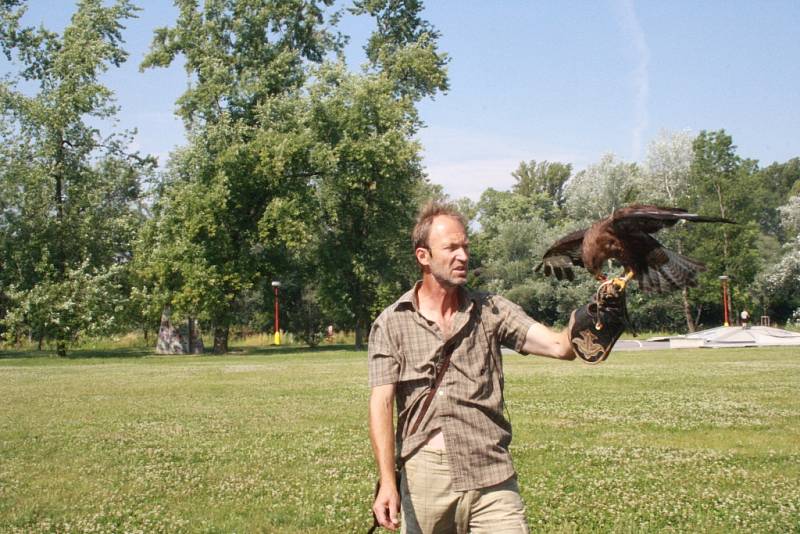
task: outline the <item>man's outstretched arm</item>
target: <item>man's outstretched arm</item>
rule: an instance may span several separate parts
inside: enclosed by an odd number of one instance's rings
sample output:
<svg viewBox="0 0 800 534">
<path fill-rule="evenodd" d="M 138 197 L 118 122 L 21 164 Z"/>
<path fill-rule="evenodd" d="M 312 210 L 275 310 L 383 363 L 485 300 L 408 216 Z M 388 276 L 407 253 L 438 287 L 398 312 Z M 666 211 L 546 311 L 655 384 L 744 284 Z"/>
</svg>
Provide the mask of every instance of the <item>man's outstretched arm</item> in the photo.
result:
<svg viewBox="0 0 800 534">
<path fill-rule="evenodd" d="M 585 362 L 594 364 L 604 361 L 629 323 L 627 315 L 624 291 L 611 286 L 598 294 L 590 303 L 573 311 L 567 328 L 561 332 L 556 332 L 543 325 L 537 323 L 529 328 L 523 348 L 525 352 L 556 358 L 570 360 L 580 357 Z"/>
<path fill-rule="evenodd" d="M 393 411 L 395 392 L 395 383 L 372 387 L 369 404 L 369 422 L 370 438 L 380 477 L 380 487 L 373 506 L 373 510 L 380 526 L 395 531 L 399 525 L 400 498 L 397 489 L 397 484 L 395 472 L 395 455 L 393 417 Z"/>
<path fill-rule="evenodd" d="M 557 332 L 542 324 L 537 322 L 532 325 L 528 330 L 523 348 L 524 352 L 537 355 L 566 360 L 574 360 L 576 356 L 573 350 L 570 340 L 570 334 L 571 326 L 568 327 L 562 331 Z M 571 318 L 570 325 L 573 323 Z"/>
</svg>

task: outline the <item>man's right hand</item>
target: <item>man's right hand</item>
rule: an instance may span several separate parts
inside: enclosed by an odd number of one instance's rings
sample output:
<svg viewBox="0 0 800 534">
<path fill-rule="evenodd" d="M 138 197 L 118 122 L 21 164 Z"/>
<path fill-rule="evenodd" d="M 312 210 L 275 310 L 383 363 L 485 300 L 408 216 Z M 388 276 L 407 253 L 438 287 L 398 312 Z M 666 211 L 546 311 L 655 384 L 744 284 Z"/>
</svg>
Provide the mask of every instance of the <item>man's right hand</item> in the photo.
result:
<svg viewBox="0 0 800 534">
<path fill-rule="evenodd" d="M 382 482 L 379 489 L 373 505 L 373 512 L 380 526 L 393 531 L 397 530 L 399 527 L 400 498 L 394 480 L 387 483 Z"/>
</svg>

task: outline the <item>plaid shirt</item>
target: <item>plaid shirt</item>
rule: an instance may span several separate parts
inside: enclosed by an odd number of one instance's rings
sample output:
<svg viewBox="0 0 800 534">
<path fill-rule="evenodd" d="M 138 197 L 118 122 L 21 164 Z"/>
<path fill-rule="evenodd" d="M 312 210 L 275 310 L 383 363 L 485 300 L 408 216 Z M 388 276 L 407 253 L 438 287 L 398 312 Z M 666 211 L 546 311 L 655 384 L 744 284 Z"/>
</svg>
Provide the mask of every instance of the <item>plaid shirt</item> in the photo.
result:
<svg viewBox="0 0 800 534">
<path fill-rule="evenodd" d="M 511 425 L 504 416 L 503 379 L 501 344 L 521 353 L 529 327 L 535 322 L 518 306 L 500 296 L 461 290 L 460 306 L 453 319 L 452 337 L 445 339 L 438 325 L 419 314 L 416 293 L 419 284 L 382 312 L 373 324 L 369 340 L 369 383 L 371 387 L 387 384 L 396 384 L 396 399 L 398 414 L 396 445 L 399 459 L 403 461 L 415 453 L 438 429 L 444 436 L 454 489 L 459 492 L 482 488 L 503 482 L 515 473 L 508 448 L 511 440 Z M 455 345 L 451 362 L 433 401 L 414 435 L 408 433 L 435 378 L 435 367 L 443 353 L 446 341 Z"/>
</svg>

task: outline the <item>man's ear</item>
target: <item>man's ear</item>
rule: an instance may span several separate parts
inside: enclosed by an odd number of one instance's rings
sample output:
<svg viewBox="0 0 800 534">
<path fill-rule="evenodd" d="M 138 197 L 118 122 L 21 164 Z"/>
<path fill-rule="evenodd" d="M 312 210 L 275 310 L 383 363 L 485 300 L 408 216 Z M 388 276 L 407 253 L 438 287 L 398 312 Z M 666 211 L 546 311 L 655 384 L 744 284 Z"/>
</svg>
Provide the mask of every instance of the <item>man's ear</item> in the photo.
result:
<svg viewBox="0 0 800 534">
<path fill-rule="evenodd" d="M 415 256 L 419 264 L 423 266 L 429 265 L 430 261 L 430 252 L 427 248 L 423 247 L 419 247 L 415 249 Z"/>
</svg>

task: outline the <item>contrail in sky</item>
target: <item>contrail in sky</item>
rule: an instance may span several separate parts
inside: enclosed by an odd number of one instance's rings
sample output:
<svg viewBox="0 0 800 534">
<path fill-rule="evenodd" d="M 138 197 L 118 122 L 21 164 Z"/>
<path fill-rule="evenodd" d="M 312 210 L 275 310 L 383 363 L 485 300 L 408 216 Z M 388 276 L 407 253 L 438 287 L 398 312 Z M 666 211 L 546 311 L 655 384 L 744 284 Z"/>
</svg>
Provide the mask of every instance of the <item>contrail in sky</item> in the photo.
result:
<svg viewBox="0 0 800 534">
<path fill-rule="evenodd" d="M 649 89 L 648 67 L 650 58 L 650 54 L 643 31 L 635 11 L 634 0 L 620 0 L 618 3 L 622 27 L 630 39 L 636 56 L 636 66 L 633 73 L 635 122 L 632 134 L 632 155 L 634 159 L 639 159 L 641 150 L 643 134 L 648 124 L 647 104 Z"/>
</svg>

